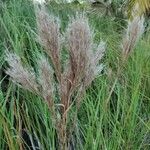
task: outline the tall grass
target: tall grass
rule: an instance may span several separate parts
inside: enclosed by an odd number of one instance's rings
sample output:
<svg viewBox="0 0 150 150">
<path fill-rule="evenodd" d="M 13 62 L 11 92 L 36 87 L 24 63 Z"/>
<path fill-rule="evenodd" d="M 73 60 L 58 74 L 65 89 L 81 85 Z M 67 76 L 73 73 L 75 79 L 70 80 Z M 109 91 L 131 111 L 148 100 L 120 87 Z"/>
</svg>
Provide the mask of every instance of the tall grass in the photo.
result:
<svg viewBox="0 0 150 150">
<path fill-rule="evenodd" d="M 74 146 L 77 149 L 90 149 L 94 150 L 101 149 L 115 150 L 124 149 L 131 149 L 136 150 L 138 149 L 150 149 L 150 91 L 149 93 L 150 85 L 150 51 L 150 38 L 148 34 L 144 36 L 142 40 L 137 45 L 135 49 L 131 53 L 126 64 L 123 68 L 117 82 L 116 79 L 116 72 L 119 64 L 118 63 L 122 53 L 121 46 L 120 47 L 125 26 L 122 26 L 120 22 L 115 22 L 110 17 L 106 18 L 98 18 L 93 14 L 88 14 L 91 27 L 94 27 L 95 31 L 95 42 L 99 42 L 102 37 L 107 43 L 107 49 L 104 60 L 105 66 L 105 70 L 92 84 L 87 90 L 82 102 L 80 110 L 77 117 L 77 121 L 75 125 L 75 131 L 72 135 L 72 150 Z M 3 2 L 0 8 L 1 13 L 0 16 L 0 50 L 1 54 L 0 59 L 0 71 L 1 69 L 0 90 L 0 149 L 8 149 L 12 150 L 21 149 L 58 149 L 58 142 L 55 129 L 52 125 L 51 115 L 47 106 L 42 100 L 41 98 L 14 85 L 9 79 L 4 70 L 6 69 L 7 64 L 4 60 L 4 52 L 6 48 L 11 51 L 15 51 L 21 58 L 22 62 L 27 66 L 31 66 L 37 71 L 36 59 L 42 51 L 41 47 L 35 40 L 36 27 L 34 11 L 31 1 L 14 0 Z M 68 14 L 75 15 L 75 11 L 64 5 L 63 7 L 49 5 L 49 11 L 62 19 L 61 25 L 63 30 L 65 29 L 69 18 Z M 115 86 L 110 96 L 110 93 L 115 81 Z"/>
</svg>

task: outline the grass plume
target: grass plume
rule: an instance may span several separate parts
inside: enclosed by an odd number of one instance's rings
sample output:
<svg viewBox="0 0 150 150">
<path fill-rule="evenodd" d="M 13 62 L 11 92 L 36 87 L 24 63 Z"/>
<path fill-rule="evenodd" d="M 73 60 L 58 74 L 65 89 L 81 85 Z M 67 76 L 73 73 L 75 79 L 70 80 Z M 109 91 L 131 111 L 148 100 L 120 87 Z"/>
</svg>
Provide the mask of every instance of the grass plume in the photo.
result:
<svg viewBox="0 0 150 150">
<path fill-rule="evenodd" d="M 141 17 L 134 17 L 133 20 L 129 20 L 128 23 L 128 25 L 125 36 L 123 40 L 122 47 L 123 51 L 123 55 L 125 58 L 128 57 L 129 54 L 135 46 L 137 42 L 138 42 L 144 31 L 144 18 L 143 16 Z"/>
</svg>

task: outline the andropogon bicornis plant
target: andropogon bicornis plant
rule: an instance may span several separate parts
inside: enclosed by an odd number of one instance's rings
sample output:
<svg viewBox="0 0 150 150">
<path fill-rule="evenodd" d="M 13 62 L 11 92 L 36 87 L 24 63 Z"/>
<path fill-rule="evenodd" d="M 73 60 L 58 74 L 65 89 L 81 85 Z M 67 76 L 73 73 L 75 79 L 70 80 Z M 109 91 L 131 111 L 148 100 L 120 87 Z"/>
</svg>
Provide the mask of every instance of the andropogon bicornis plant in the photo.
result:
<svg viewBox="0 0 150 150">
<path fill-rule="evenodd" d="M 9 52 L 6 53 L 6 60 L 9 65 L 9 67 L 6 72 L 11 78 L 12 80 L 23 88 L 28 90 L 40 96 L 47 104 L 50 111 L 54 126 L 56 130 L 59 142 L 60 149 L 68 149 L 70 140 L 69 138 L 70 128 L 72 128 L 68 126 L 68 118 L 71 108 L 74 106 L 77 114 L 84 93 L 86 89 L 101 71 L 103 67 L 99 62 L 102 58 L 104 54 L 105 50 L 105 43 L 101 41 L 97 48 L 93 42 L 93 33 L 90 28 L 87 18 L 83 15 L 78 15 L 74 18 L 70 19 L 70 22 L 66 31 L 63 37 L 60 31 L 60 26 L 55 17 L 48 14 L 44 6 L 35 6 L 36 18 L 37 23 L 38 39 L 39 43 L 44 47 L 45 52 L 49 58 L 42 56 L 38 61 L 38 72 L 34 72 L 34 69 L 25 67 L 22 63 L 20 57 L 13 53 Z M 68 59 L 64 62 L 61 54 L 64 48 L 67 50 Z M 62 38 L 66 38 L 66 42 L 62 42 Z M 76 120 L 75 118 L 71 120 Z M 48 61 L 51 60 L 51 63 Z"/>
</svg>

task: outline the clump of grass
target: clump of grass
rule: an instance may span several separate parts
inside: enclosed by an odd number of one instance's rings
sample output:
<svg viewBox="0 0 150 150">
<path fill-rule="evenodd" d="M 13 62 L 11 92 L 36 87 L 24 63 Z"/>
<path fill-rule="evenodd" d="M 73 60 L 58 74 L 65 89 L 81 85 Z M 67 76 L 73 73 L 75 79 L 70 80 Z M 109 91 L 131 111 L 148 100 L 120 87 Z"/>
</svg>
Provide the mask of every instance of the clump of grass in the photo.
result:
<svg viewBox="0 0 150 150">
<path fill-rule="evenodd" d="M 95 80 L 88 90 L 87 90 L 83 101 L 79 102 L 80 107 L 77 110 L 78 117 L 74 117 L 76 105 L 75 104 L 76 92 L 71 99 L 71 105 L 67 112 L 67 138 L 73 143 L 69 144 L 75 149 L 149 149 L 149 135 L 150 131 L 149 124 L 150 104 L 150 96 L 149 92 L 150 82 L 150 75 L 149 50 L 150 46 L 149 37 L 144 37 L 133 52 L 134 46 L 125 58 L 125 62 L 121 60 L 124 54 L 123 50 L 120 56 L 118 45 L 120 44 L 121 35 L 118 34 L 117 26 L 121 24 L 109 18 L 97 18 L 91 14 L 90 22 L 97 30 L 96 34 L 97 38 L 96 41 L 98 41 L 100 36 L 108 40 L 108 44 L 106 56 L 104 60 L 106 63 L 106 70 L 107 68 L 107 64 L 110 65 L 110 73 L 108 79 L 105 74 Z M 51 109 L 47 109 L 53 105 L 56 112 L 56 120 L 57 118 L 60 122 L 62 118 L 61 114 L 63 107 L 60 102 L 60 97 L 58 94 L 60 87 L 56 78 L 54 67 L 50 62 L 48 57 L 41 56 L 37 61 L 37 65 L 35 65 L 34 69 L 25 67 L 21 60 L 24 62 L 24 51 L 26 55 L 25 58 L 31 58 L 31 62 L 36 62 L 35 55 L 39 53 L 39 45 L 36 44 L 31 32 L 29 31 L 33 31 L 34 21 L 32 6 L 27 0 L 22 7 L 22 1 L 16 0 L 10 2 L 3 11 L 4 15 L 0 17 L 1 26 L 6 27 L 2 30 L 0 46 L 3 51 L 3 45 L 7 41 L 7 47 L 14 50 L 21 57 L 20 63 L 31 76 L 38 84 L 38 89 L 41 89 L 37 94 L 42 95 L 43 99 L 48 105 L 48 108 L 41 100 L 41 96 L 36 96 L 35 91 L 31 90 L 34 94 L 25 91 L 18 88 L 14 88 L 11 83 L 2 90 L 0 89 L 0 120 L 0 136 L 1 140 L 0 145 L 1 149 L 27 149 L 26 147 L 33 149 L 58 149 L 58 140 L 56 136 L 57 127 L 54 117 L 53 124 L 51 119 L 53 115 Z M 63 11 L 58 11 L 58 7 L 50 6 L 50 12 L 54 9 L 56 14 L 62 16 L 63 23 L 68 24 L 68 14 L 71 15 L 69 6 L 65 7 L 61 6 L 61 9 L 63 7 Z M 46 98 L 52 92 L 56 94 L 52 97 L 54 104 L 48 104 Z M 66 65 L 69 60 L 60 55 L 64 62 L 61 65 L 61 72 L 63 72 Z M 43 82 L 41 79 L 48 75 L 55 81 L 49 82 Z M 43 75 L 43 71 L 48 62 L 48 69 L 50 73 Z M 1 87 L 7 85 L 3 80 L 7 81 L 2 73 Z M 116 74 L 116 68 L 120 67 L 120 73 Z M 24 133 L 28 133 L 28 137 L 24 137 Z M 45 89 L 47 92 L 47 86 L 49 91 L 45 94 L 44 93 Z M 67 42 L 64 49 L 68 49 Z M 3 57 L 0 57 L 0 59 L 3 63 Z M 124 68 L 120 66 L 124 62 Z M 37 147 L 34 139 L 38 142 Z M 42 90 L 41 86 L 41 85 L 45 85 Z M 70 127 L 74 132 L 70 131 L 69 134 Z M 25 40 L 27 38 L 29 42 Z M 118 62 L 118 57 L 120 61 Z M 52 86 L 53 88 L 48 88 Z"/>
<path fill-rule="evenodd" d="M 116 73 L 114 82 L 110 90 L 110 91 L 107 101 L 106 99 L 106 103 L 111 97 L 117 82 L 121 75 L 123 71 L 123 69 L 125 66 L 129 56 L 132 51 L 144 32 L 144 17 L 134 17 L 133 20 L 129 21 L 128 20 L 128 24 L 125 35 L 123 38 L 122 45 L 121 43 L 122 49 L 120 50 L 122 50 L 120 59 L 119 63 L 117 67 L 117 71 Z"/>
<path fill-rule="evenodd" d="M 56 129 L 60 147 L 61 149 L 65 149 L 69 147 L 69 138 L 70 128 L 72 128 L 68 126 L 68 117 L 73 104 L 76 108 L 76 114 L 80 106 L 81 101 L 86 88 L 90 86 L 91 83 L 101 71 L 103 67 L 99 62 L 102 58 L 104 54 L 105 50 L 105 43 L 101 42 L 97 47 L 94 46 L 93 41 L 93 33 L 90 28 L 88 22 L 87 18 L 83 15 L 78 15 L 74 18 L 71 18 L 67 29 L 65 34 L 67 42 L 63 45 L 61 41 L 62 36 L 60 32 L 59 24 L 54 17 L 49 15 L 46 11 L 45 7 L 42 5 L 40 8 L 36 5 L 36 14 L 38 33 L 38 40 L 40 44 L 44 47 L 44 51 L 51 60 L 52 64 L 50 64 L 49 59 L 43 56 L 38 60 L 38 73 L 35 73 L 32 68 L 29 69 L 22 65 L 20 57 L 13 53 L 7 52 L 6 56 L 6 60 L 10 66 L 6 72 L 11 77 L 14 82 L 18 83 L 21 87 L 41 96 L 48 105 L 54 125 Z M 69 57 L 66 61 L 66 64 L 62 65 L 61 58 L 61 52 L 63 46 L 67 49 Z M 59 102 L 55 101 L 59 98 Z"/>
</svg>

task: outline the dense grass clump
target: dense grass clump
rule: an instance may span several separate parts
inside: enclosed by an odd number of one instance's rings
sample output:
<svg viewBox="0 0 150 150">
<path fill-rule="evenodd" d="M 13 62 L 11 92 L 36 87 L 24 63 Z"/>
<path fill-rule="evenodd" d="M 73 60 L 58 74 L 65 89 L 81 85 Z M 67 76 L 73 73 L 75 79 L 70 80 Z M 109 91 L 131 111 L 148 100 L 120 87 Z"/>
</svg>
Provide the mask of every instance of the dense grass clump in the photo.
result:
<svg viewBox="0 0 150 150">
<path fill-rule="evenodd" d="M 150 51 L 150 37 L 147 32 L 138 43 L 132 45 L 132 51 L 128 50 L 126 54 L 122 47 L 126 27 L 124 21 L 108 17 L 97 17 L 95 13 L 87 14 L 90 26 L 94 31 L 94 41 L 97 45 L 102 39 L 107 43 L 107 49 L 103 59 L 104 68 L 102 72 L 92 83 L 88 88 L 82 99 L 77 115 L 76 122 L 72 120 L 76 111 L 75 104 L 71 106 L 67 124 L 68 129 L 72 128 L 69 135 L 69 149 L 81 149 L 85 150 L 92 149 L 92 150 L 105 149 L 113 150 L 128 149 L 134 150 L 141 149 L 149 149 L 150 147 L 150 90 Z M 1 2 L 0 3 L 0 72 L 0 149 L 4 150 L 7 149 L 13 150 L 28 149 L 34 149 L 51 150 L 60 149 L 60 141 L 56 127 L 52 115 L 47 104 L 43 102 L 43 98 L 37 94 L 28 91 L 13 83 L 8 75 L 6 75 L 6 68 L 8 68 L 8 62 L 6 62 L 6 51 L 12 52 L 19 56 L 23 66 L 33 69 L 37 78 L 38 70 L 38 58 L 40 58 L 41 54 L 45 56 L 42 46 L 36 41 L 37 35 L 36 18 L 33 5 L 31 1 L 14 0 Z M 47 5 L 49 13 L 60 18 L 60 32 L 62 35 L 67 28 L 70 18 L 76 16 L 76 12 L 76 8 L 72 8 L 67 5 L 59 5 L 53 3 Z M 68 56 L 64 46 L 64 50 L 61 55 L 64 63 Z M 59 106 L 59 93 L 56 92 L 55 103 L 57 108 Z M 72 122 L 75 122 L 73 128 L 72 127 Z M 81 11 L 77 7 L 77 11 Z M 59 115 L 58 118 L 63 116 Z M 57 87 L 57 81 L 55 86 Z"/>
</svg>

